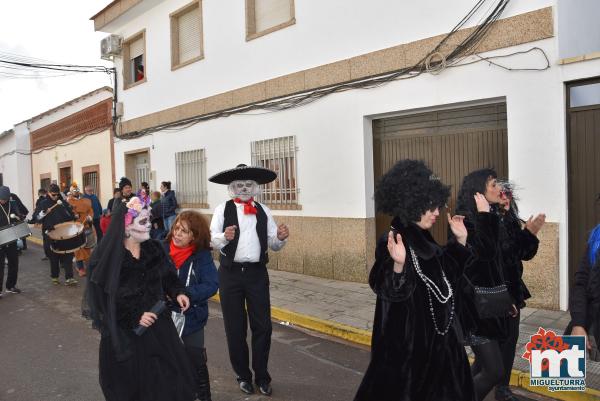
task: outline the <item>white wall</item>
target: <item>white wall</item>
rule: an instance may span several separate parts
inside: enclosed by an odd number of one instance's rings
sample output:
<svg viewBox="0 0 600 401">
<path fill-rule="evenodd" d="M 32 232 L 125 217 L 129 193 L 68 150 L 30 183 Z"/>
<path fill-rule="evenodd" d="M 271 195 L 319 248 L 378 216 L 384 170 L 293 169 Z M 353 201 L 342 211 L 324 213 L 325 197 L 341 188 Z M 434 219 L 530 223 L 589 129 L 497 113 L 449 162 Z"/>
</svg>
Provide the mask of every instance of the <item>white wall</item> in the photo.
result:
<svg viewBox="0 0 600 401">
<path fill-rule="evenodd" d="M 5 155 L 0 157 L 0 171 L 3 175 L 3 185 L 8 186 L 12 193 L 17 194 L 27 208 L 32 212 L 33 205 L 31 191 L 32 186 L 31 173 L 31 156 L 28 154 L 30 149 L 29 138 L 29 133 L 27 123 L 23 122 L 14 126 L 14 133 L 12 133 L 0 138 L 0 155 Z M 16 149 L 19 153 L 7 154 L 7 153 L 15 151 Z"/>
<path fill-rule="evenodd" d="M 126 25 L 114 28 L 111 32 L 128 37 L 146 28 L 146 82 L 124 91 L 119 84 L 119 99 L 125 102 L 125 120 L 272 78 L 380 49 L 449 32 L 475 4 L 472 0 L 457 0 L 445 3 L 434 0 L 414 2 L 384 0 L 364 1 L 355 0 L 301 1 L 295 2 L 297 24 L 248 42 L 245 41 L 245 2 L 203 1 L 205 59 L 171 72 L 169 14 L 189 2 L 188 0 L 172 0 L 160 4 L 133 19 L 121 17 L 118 21 L 127 21 Z M 532 0 L 524 2 L 511 2 L 502 17 L 506 17 L 553 5 L 554 0 Z M 117 65 L 122 83 L 121 59 L 117 58 Z M 480 20 L 481 14 L 477 14 L 469 25 L 473 25 Z M 489 11 L 487 4 L 482 10 Z"/>
<path fill-rule="evenodd" d="M 112 166 L 110 146 L 110 140 L 111 130 L 107 129 L 103 131 L 86 137 L 80 141 L 71 145 L 58 147 L 42 151 L 32 155 L 33 169 L 30 176 L 33 176 L 35 186 L 34 190 L 36 194 L 39 187 L 41 174 L 51 173 L 51 180 L 60 181 L 58 163 L 66 161 L 72 161 L 72 180 L 78 183 L 83 192 L 83 180 L 82 167 L 99 164 L 100 181 L 99 186 L 100 190 L 100 194 L 99 198 L 103 207 L 106 207 L 108 200 L 112 198 L 112 191 L 114 184 L 112 177 Z"/>
</svg>

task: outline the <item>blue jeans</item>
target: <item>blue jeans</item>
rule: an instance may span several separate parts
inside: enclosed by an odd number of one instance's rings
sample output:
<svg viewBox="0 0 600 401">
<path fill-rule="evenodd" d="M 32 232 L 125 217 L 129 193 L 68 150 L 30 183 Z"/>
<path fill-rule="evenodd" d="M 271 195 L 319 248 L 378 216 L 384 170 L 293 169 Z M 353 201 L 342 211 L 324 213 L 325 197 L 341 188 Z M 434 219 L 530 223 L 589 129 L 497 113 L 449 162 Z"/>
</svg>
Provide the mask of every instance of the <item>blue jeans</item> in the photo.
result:
<svg viewBox="0 0 600 401">
<path fill-rule="evenodd" d="M 164 226 L 167 233 L 170 231 L 171 227 L 173 224 L 176 217 L 176 215 L 171 215 L 173 216 L 164 217 L 163 220 Z"/>
</svg>

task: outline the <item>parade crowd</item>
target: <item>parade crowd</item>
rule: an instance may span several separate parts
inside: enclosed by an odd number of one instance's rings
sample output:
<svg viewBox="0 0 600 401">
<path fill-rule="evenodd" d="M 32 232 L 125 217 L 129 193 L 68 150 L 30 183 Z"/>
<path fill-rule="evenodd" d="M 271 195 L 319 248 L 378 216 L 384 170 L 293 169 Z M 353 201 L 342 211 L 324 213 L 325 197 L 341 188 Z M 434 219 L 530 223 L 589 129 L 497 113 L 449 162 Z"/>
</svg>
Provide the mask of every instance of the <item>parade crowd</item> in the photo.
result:
<svg viewBox="0 0 600 401">
<path fill-rule="evenodd" d="M 49 261 L 51 282 L 59 286 L 61 268 L 66 286 L 76 285 L 74 270 L 86 280 L 82 313 L 101 334 L 99 353 L 99 382 L 107 401 L 172 401 L 211 400 L 210 379 L 203 331 L 208 319 L 208 299 L 219 292 L 230 362 L 241 392 L 269 396 L 273 393 L 268 365 L 272 331 L 267 251 L 279 251 L 286 245 L 290 232 L 285 224 L 277 225 L 269 208 L 256 200 L 261 186 L 278 178 L 274 170 L 242 164 L 208 178 L 212 182 L 226 186 L 230 199 L 214 208 L 211 222 L 196 210 L 180 210 L 169 181 L 161 182 L 160 191 L 152 191 L 145 182 L 135 191 L 130 180 L 123 176 L 106 208 L 102 207 L 91 186 L 85 186 L 83 195 L 75 182 L 64 192 L 55 184 L 40 190 L 31 219 L 27 221 L 28 210 L 8 187 L 0 187 L 0 227 L 21 227 L 28 222 L 41 225 L 45 257 Z M 422 161 L 400 160 L 380 179 L 375 188 L 376 211 L 392 216 L 390 229 L 378 240 L 368 282 L 377 296 L 372 337 L 371 360 L 355 396 L 355 401 L 480 401 L 492 391 L 497 401 L 519 400 L 508 387 L 519 333 L 520 311 L 531 296 L 523 280 L 523 262 L 535 257 L 539 244 L 538 235 L 547 217 L 542 213 L 526 218 L 520 216 L 514 184 L 497 175 L 493 168 L 471 171 L 462 181 L 453 214 L 447 207 L 450 190 Z M 571 322 L 566 333 L 600 336 L 600 224 L 592 232 L 570 295 Z M 27 246 L 23 237 L 4 240 L 0 234 L 0 291 L 3 284 L 5 258 L 8 268 L 6 291 L 17 294 L 18 250 Z M 429 231 L 439 218 L 449 222 L 447 244 L 439 245 Z M 464 346 L 470 346 L 476 358 L 470 365 Z M 251 331 L 250 351 L 246 338 L 249 323 Z M 218 252 L 219 269 L 212 258 Z"/>
</svg>

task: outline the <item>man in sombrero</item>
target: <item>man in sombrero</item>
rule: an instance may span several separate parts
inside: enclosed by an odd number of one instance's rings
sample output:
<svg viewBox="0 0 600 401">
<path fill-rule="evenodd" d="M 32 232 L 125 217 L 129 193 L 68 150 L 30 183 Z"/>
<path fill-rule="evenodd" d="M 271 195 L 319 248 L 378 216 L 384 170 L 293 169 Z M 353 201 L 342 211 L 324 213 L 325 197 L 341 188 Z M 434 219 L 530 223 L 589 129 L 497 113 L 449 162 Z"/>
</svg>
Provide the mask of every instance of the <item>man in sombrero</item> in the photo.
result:
<svg viewBox="0 0 600 401">
<path fill-rule="evenodd" d="M 262 395 L 270 396 L 272 392 L 270 376 L 267 369 L 272 329 L 270 309 L 269 279 L 266 265 L 268 261 L 268 249 L 278 251 L 284 246 L 289 235 L 288 227 L 283 224 L 277 226 L 268 207 L 254 200 L 259 192 L 259 185 L 266 184 L 275 180 L 277 176 L 274 171 L 264 168 L 240 164 L 236 168 L 224 171 L 209 178 L 212 183 L 227 185 L 231 199 L 217 206 L 212 217 L 211 228 L 212 246 L 220 252 L 219 280 L 220 284 L 220 298 L 231 364 L 236 374 L 241 391 L 248 394 L 254 393 L 252 382 L 252 373 L 249 368 L 249 352 L 246 340 L 248 315 L 252 332 L 252 369 L 254 373 L 254 381 Z"/>
</svg>

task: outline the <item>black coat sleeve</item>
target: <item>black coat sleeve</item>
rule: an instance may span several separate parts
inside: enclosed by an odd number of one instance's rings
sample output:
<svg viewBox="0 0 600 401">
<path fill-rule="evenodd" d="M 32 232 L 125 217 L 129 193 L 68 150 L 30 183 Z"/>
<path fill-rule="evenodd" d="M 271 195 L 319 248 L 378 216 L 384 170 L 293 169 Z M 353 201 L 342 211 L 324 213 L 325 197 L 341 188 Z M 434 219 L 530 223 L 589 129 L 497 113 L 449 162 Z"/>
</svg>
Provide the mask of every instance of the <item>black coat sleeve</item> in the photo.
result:
<svg viewBox="0 0 600 401">
<path fill-rule="evenodd" d="M 591 266 L 589 262 L 587 249 L 581 261 L 577 272 L 575 273 L 574 284 L 570 294 L 569 307 L 573 326 L 584 326 L 585 328 L 587 317 L 587 289 L 590 276 Z"/>
<path fill-rule="evenodd" d="M 446 274 L 450 277 L 453 282 L 462 275 L 469 259 L 471 258 L 473 254 L 470 245 L 464 246 L 458 242 L 455 238 L 451 238 L 448 242 L 444 249 L 443 257 L 445 269 L 444 270 Z"/>
<path fill-rule="evenodd" d="M 539 239 L 526 228 L 519 230 L 518 237 L 516 243 L 518 247 L 518 253 L 519 259 L 527 261 L 533 259 L 537 253 L 539 245 Z"/>
<path fill-rule="evenodd" d="M 401 302 L 408 298 L 412 293 L 413 285 L 411 285 L 409 278 L 411 275 L 407 272 L 408 262 L 406 262 L 402 273 L 395 273 L 393 270 L 394 262 L 389 253 L 387 247 L 387 235 L 384 235 L 378 242 L 376 249 L 375 258 L 376 259 L 369 276 L 369 283 L 374 292 L 379 296 L 391 302 Z"/>
<path fill-rule="evenodd" d="M 499 216 L 492 212 L 487 213 L 483 212 L 476 215 L 476 222 L 469 221 L 468 219 L 465 219 L 465 225 L 468 231 L 468 237 L 467 242 L 472 248 L 474 257 L 482 261 L 489 261 L 495 259 L 497 256 L 498 249 L 497 245 L 499 240 Z"/>
<path fill-rule="evenodd" d="M 17 209 L 15 213 L 15 214 L 21 217 L 22 218 L 28 215 L 29 211 L 22 202 L 19 197 L 15 194 L 11 194 L 12 199 L 15 203 Z"/>
</svg>

